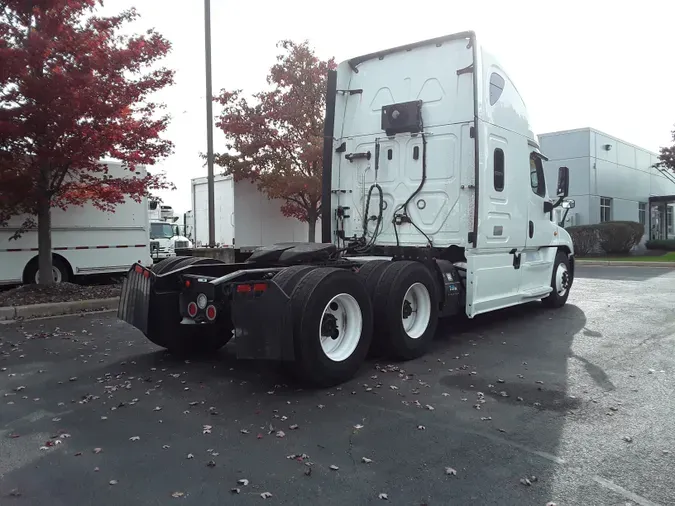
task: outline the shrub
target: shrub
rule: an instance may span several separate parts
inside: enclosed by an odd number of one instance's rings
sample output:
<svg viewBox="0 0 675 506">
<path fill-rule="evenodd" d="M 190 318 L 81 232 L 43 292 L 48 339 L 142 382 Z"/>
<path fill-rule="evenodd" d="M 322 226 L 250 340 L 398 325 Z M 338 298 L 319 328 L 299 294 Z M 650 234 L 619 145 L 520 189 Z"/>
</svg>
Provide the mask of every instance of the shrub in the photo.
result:
<svg viewBox="0 0 675 506">
<path fill-rule="evenodd" d="M 575 226 L 567 227 L 566 230 L 571 236 L 574 247 L 575 254 L 581 256 L 586 256 L 601 253 L 599 242 L 599 231 L 595 225 L 582 225 L 580 226 Z"/>
<path fill-rule="evenodd" d="M 571 235 L 576 255 L 583 256 L 603 253 L 612 255 L 627 254 L 640 242 L 644 234 L 644 226 L 638 222 L 616 221 L 614 222 L 606 222 L 595 225 L 586 225 L 570 227 L 566 229 Z"/>
<path fill-rule="evenodd" d="M 675 251 L 675 239 L 671 239 L 667 240 L 651 240 L 647 241 L 645 245 L 647 249 L 656 250 Z"/>
<path fill-rule="evenodd" d="M 628 254 L 640 241 L 644 234 L 644 226 L 638 222 L 618 221 L 613 222 L 607 222 L 597 225 L 599 232 L 600 246 L 603 251 L 608 254 Z"/>
</svg>

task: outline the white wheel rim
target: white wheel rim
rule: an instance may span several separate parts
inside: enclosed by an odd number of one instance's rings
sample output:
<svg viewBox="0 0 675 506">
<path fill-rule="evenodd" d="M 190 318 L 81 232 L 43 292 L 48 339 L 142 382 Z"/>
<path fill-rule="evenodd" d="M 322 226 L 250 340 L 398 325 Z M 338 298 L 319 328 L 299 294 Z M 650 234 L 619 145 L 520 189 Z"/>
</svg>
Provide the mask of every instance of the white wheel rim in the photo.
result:
<svg viewBox="0 0 675 506">
<path fill-rule="evenodd" d="M 53 266 L 52 268 L 53 278 L 54 283 L 58 283 L 62 282 L 62 274 L 60 270 Z M 40 276 L 39 273 L 39 269 L 36 273 L 35 278 L 35 283 L 39 285 L 39 280 Z"/>
<path fill-rule="evenodd" d="M 410 286 L 405 295 L 402 303 L 401 314 L 401 319 L 403 327 L 408 336 L 413 339 L 418 339 L 424 334 L 429 325 L 431 317 L 431 298 L 426 286 L 418 282 Z"/>
<path fill-rule="evenodd" d="M 360 306 L 352 294 L 342 293 L 332 298 L 325 307 L 319 325 L 319 336 L 322 349 L 327 358 L 335 362 L 342 362 L 351 356 L 357 347 L 360 340 L 363 324 L 363 318 Z"/>
<path fill-rule="evenodd" d="M 565 295 L 569 287 L 569 275 L 567 267 L 565 264 L 562 263 L 558 265 L 556 270 L 555 285 L 556 292 L 561 296 Z"/>
</svg>

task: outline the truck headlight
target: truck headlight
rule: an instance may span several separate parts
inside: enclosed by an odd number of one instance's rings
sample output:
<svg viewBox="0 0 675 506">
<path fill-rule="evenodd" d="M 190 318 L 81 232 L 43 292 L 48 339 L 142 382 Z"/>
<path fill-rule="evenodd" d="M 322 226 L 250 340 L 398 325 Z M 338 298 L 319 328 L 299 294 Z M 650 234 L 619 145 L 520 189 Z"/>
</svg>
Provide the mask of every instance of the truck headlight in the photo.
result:
<svg viewBox="0 0 675 506">
<path fill-rule="evenodd" d="M 199 308 L 203 310 L 206 306 L 208 302 L 207 296 L 205 294 L 201 293 L 197 296 L 197 304 Z"/>
</svg>

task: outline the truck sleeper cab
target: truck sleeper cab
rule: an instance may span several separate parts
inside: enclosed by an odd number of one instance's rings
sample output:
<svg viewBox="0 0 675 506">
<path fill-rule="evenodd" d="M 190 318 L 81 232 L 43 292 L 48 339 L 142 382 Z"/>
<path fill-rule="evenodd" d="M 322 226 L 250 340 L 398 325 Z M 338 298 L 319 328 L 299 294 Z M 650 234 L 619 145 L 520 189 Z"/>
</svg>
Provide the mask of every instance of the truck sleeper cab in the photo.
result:
<svg viewBox="0 0 675 506">
<path fill-rule="evenodd" d="M 562 205 L 568 192 L 569 170 L 561 166 L 554 196 L 546 186 L 539 147 L 528 122 L 525 105 L 516 88 L 496 60 L 479 45 L 473 32 L 465 32 L 366 55 L 343 62 L 328 77 L 323 168 L 322 244 L 282 243 L 257 250 L 244 264 L 226 264 L 203 258 L 177 257 L 163 261 L 150 271 L 138 265 L 131 269 L 123 290 L 118 316 L 142 330 L 150 340 L 175 352 L 214 351 L 234 337 L 237 357 L 287 360 L 293 372 L 317 386 L 339 384 L 355 375 L 369 349 L 392 358 L 407 360 L 421 356 L 428 349 L 439 319 L 463 312 L 470 316 L 539 299 L 550 308 L 565 305 L 574 277 L 574 251 L 569 233 L 551 221 L 553 209 Z"/>
</svg>

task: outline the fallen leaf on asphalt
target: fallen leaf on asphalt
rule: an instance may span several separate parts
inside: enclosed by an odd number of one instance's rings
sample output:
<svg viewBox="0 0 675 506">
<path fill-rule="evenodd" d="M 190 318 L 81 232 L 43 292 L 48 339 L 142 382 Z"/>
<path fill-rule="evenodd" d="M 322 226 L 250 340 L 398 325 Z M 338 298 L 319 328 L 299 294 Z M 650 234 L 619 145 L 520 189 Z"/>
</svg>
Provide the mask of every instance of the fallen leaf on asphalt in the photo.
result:
<svg viewBox="0 0 675 506">
<path fill-rule="evenodd" d="M 330 465 L 330 469 L 335 471 L 340 469 L 339 468 L 337 465 L 336 465 Z"/>
<path fill-rule="evenodd" d="M 532 484 L 532 482 L 527 478 L 521 478 L 520 481 L 521 484 L 525 486 L 531 486 Z"/>
<path fill-rule="evenodd" d="M 72 382 L 77 380 L 79 378 L 75 377 L 70 377 L 72 378 L 68 378 L 70 379 L 68 380 Z"/>
<path fill-rule="evenodd" d="M 373 462 L 372 459 L 370 459 L 366 457 L 362 457 L 362 459 L 361 459 L 363 463 L 368 464 Z"/>
<path fill-rule="evenodd" d="M 177 491 L 175 492 L 174 492 L 170 495 L 174 498 L 179 498 L 184 496 L 185 495 L 184 492 Z"/>
<path fill-rule="evenodd" d="M 289 429 L 292 430 L 297 430 L 299 428 L 298 424 L 293 424 L 289 426 Z"/>
<path fill-rule="evenodd" d="M 19 489 L 12 489 L 9 494 L 9 495 L 13 497 L 17 497 L 21 496 L 21 491 L 20 493 Z"/>
<path fill-rule="evenodd" d="M 98 472 L 100 471 L 99 467 L 95 467 L 94 470 L 94 472 Z"/>
<path fill-rule="evenodd" d="M 23 391 L 26 387 L 24 386 L 18 386 L 13 389 L 17 392 Z"/>
<path fill-rule="evenodd" d="M 656 371 L 653 369 L 649 369 L 648 372 L 648 374 L 652 374 Z"/>
<path fill-rule="evenodd" d="M 261 439 L 263 438 L 263 434 L 260 433 L 256 435 L 257 439 Z"/>
<path fill-rule="evenodd" d="M 209 461 L 208 461 L 206 465 L 208 466 L 206 467 L 215 467 L 216 465 L 215 461 L 211 460 Z"/>
<path fill-rule="evenodd" d="M 394 385 L 390 385 L 390 389 L 394 390 L 398 390 L 398 387 Z"/>
<path fill-rule="evenodd" d="M 111 485 L 117 485 L 118 483 L 118 481 L 113 479 L 114 480 L 110 480 L 109 483 Z"/>
<path fill-rule="evenodd" d="M 272 497 L 272 494 L 268 492 L 264 492 L 259 495 L 264 499 L 267 499 Z"/>
<path fill-rule="evenodd" d="M 193 407 L 198 405 L 201 404 L 197 401 L 192 401 L 194 402 L 190 402 L 189 405 Z"/>
<path fill-rule="evenodd" d="M 310 476 L 312 471 L 312 468 L 308 466 L 307 465 L 304 469 L 304 473 L 306 476 Z"/>
<path fill-rule="evenodd" d="M 94 447 L 93 452 L 94 454 L 98 454 L 102 452 L 102 448 L 97 448 L 99 447 L 95 448 Z"/>
<path fill-rule="evenodd" d="M 547 501 L 546 506 L 557 506 L 557 503 L 552 502 L 548 502 Z"/>
<path fill-rule="evenodd" d="M 245 434 L 249 434 L 250 432 L 249 430 L 245 429 L 240 429 L 240 433 Z"/>
<path fill-rule="evenodd" d="M 525 400 L 521 397 L 517 397 L 517 401 L 523 402 L 521 401 Z"/>
<path fill-rule="evenodd" d="M 492 420 L 492 419 L 491 415 L 490 417 L 481 417 L 481 421 L 488 421 Z"/>
<path fill-rule="evenodd" d="M 156 406 L 153 411 L 161 411 L 162 409 L 162 407 L 158 406 Z"/>
<path fill-rule="evenodd" d="M 208 425 L 204 425 L 203 428 L 203 434 L 210 434 L 212 429 L 212 426 Z"/>
<path fill-rule="evenodd" d="M 230 489 L 231 493 L 240 494 L 241 491 L 240 488 L 234 488 Z"/>
<path fill-rule="evenodd" d="M 77 452 L 73 455 L 76 456 L 81 456 L 82 454 L 82 452 Z"/>
<path fill-rule="evenodd" d="M 249 482 L 249 480 L 247 479 L 238 479 L 237 482 L 237 484 L 244 486 L 248 486 Z"/>
<path fill-rule="evenodd" d="M 457 471 L 453 468 L 449 467 L 446 467 L 445 470 L 445 474 L 448 475 L 455 476 L 457 475 Z"/>
<path fill-rule="evenodd" d="M 625 442 L 631 443 L 633 440 L 634 439 L 630 436 L 624 436 L 623 439 Z"/>
<path fill-rule="evenodd" d="M 427 404 L 426 406 L 425 404 L 425 408 L 428 410 L 433 411 L 435 408 L 431 405 Z"/>
<path fill-rule="evenodd" d="M 354 429 L 357 429 L 358 430 L 363 428 L 364 426 L 361 424 L 356 424 L 355 426 L 354 424 Z"/>
<path fill-rule="evenodd" d="M 384 500 L 388 500 L 388 495 L 385 493 L 380 493 L 378 496 L 379 499 Z"/>
<path fill-rule="evenodd" d="M 283 431 L 279 430 L 280 431 L 277 431 L 275 435 L 277 438 L 281 438 L 285 437 L 285 433 Z"/>
<path fill-rule="evenodd" d="M 505 383 L 505 380 L 501 379 L 498 379 L 497 382 L 500 383 Z"/>
<path fill-rule="evenodd" d="M 106 420 L 109 418 L 106 416 L 101 416 L 101 420 Z"/>
<path fill-rule="evenodd" d="M 136 441 L 140 440 L 140 437 L 138 436 L 134 436 L 129 438 L 130 441 Z"/>
<path fill-rule="evenodd" d="M 324 409 L 325 407 L 325 405 L 321 404 L 320 403 L 317 407 L 320 409 Z"/>
<path fill-rule="evenodd" d="M 545 383 L 544 382 L 540 380 L 538 380 L 534 383 L 541 384 Z"/>
<path fill-rule="evenodd" d="M 194 457 L 194 455 L 190 453 L 188 454 L 187 454 L 186 458 L 189 459 L 193 459 Z"/>
<path fill-rule="evenodd" d="M 419 430 L 424 430 L 427 428 L 423 425 L 418 425 L 417 428 Z"/>
<path fill-rule="evenodd" d="M 55 417 L 51 420 L 54 422 L 58 422 L 61 421 L 61 418 L 57 417 Z"/>
</svg>

